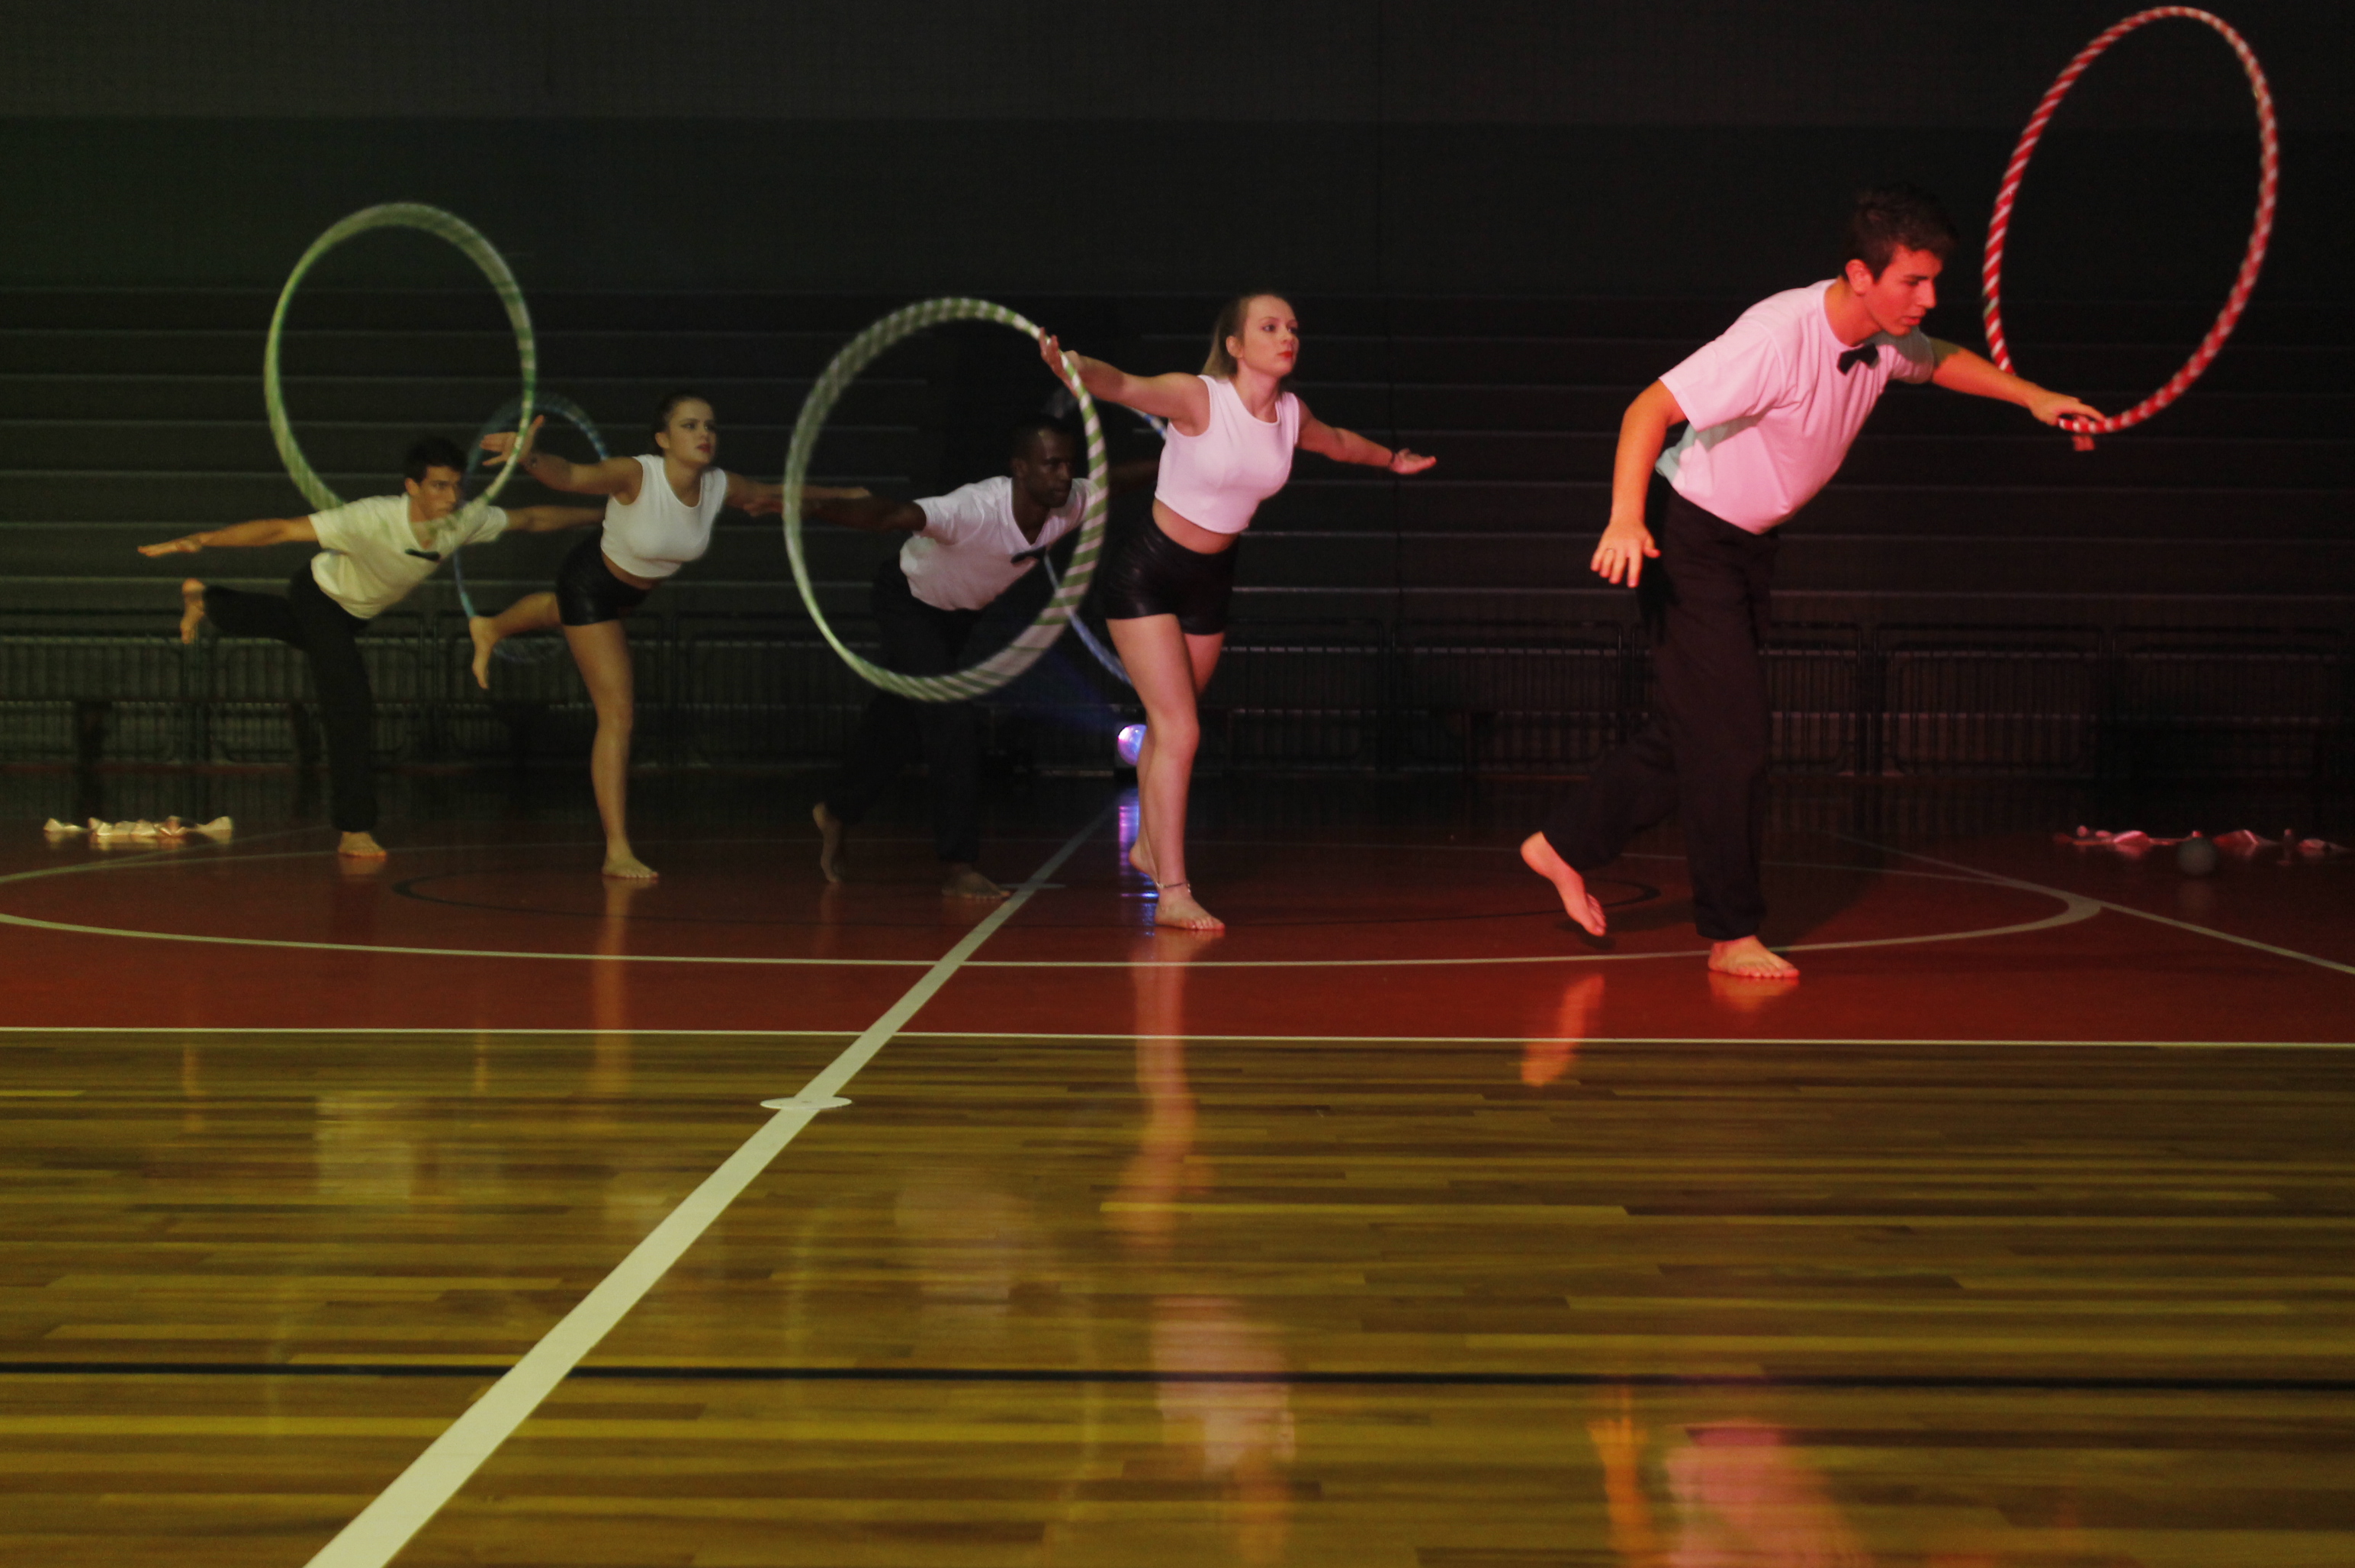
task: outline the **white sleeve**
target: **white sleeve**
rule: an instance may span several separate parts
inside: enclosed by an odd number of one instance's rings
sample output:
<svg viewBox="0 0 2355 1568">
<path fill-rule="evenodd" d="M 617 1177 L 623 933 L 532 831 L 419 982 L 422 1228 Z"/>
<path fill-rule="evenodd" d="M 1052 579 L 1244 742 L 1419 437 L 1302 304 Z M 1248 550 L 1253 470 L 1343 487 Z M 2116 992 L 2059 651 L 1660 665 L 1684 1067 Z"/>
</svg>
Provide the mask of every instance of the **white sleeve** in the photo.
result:
<svg viewBox="0 0 2355 1568">
<path fill-rule="evenodd" d="M 987 521 L 986 496 L 980 485 L 968 485 L 942 496 L 919 498 L 915 503 L 926 519 L 918 534 L 944 545 L 954 545 Z"/>
<path fill-rule="evenodd" d="M 371 509 L 371 500 L 363 498 L 328 510 L 312 514 L 309 518 L 320 545 L 325 549 L 346 553 L 366 536 L 368 510 Z"/>
<path fill-rule="evenodd" d="M 1928 383 L 1933 379 L 1939 363 L 1934 344 L 1926 334 L 1917 327 L 1902 337 L 1888 340 L 1899 357 L 1891 373 L 1893 378 L 1916 384 Z"/>
<path fill-rule="evenodd" d="M 1697 431 L 1744 417 L 1764 414 L 1787 397 L 1789 375 L 1785 358 L 1771 331 L 1761 323 L 1746 317 L 1659 378 L 1689 423 Z"/>
<path fill-rule="evenodd" d="M 490 542 L 502 535 L 509 526 L 510 518 L 507 510 L 496 507 L 481 508 L 482 514 L 463 542 L 466 544 L 478 544 Z"/>
</svg>

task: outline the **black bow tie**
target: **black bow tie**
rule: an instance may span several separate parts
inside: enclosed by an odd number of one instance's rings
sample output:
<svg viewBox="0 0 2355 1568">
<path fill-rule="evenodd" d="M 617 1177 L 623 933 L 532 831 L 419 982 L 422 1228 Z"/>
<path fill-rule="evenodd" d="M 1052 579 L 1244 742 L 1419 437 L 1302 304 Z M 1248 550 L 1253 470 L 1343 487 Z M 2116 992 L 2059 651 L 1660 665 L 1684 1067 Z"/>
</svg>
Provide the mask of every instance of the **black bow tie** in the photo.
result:
<svg viewBox="0 0 2355 1568">
<path fill-rule="evenodd" d="M 1051 548 L 1051 544 L 1039 546 L 1012 555 L 1008 563 L 1021 565 L 1036 560 L 1045 556 Z"/>
<path fill-rule="evenodd" d="M 442 555 L 439 552 L 415 549 L 411 549 L 403 552 L 410 556 L 437 563 L 442 560 Z"/>
<path fill-rule="evenodd" d="M 1859 365 L 1878 365 L 1879 345 L 1869 343 L 1862 346 L 1846 350 L 1837 357 L 1837 368 L 1844 377 Z"/>
</svg>

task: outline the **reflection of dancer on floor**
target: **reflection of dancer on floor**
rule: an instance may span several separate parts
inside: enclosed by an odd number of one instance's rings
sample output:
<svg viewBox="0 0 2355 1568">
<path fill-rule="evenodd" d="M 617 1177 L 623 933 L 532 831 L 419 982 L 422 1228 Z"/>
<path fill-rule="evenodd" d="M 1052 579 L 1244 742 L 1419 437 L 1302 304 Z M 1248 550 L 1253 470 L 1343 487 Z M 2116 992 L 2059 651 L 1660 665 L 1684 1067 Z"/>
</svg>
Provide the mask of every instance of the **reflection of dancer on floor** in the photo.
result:
<svg viewBox="0 0 2355 1568">
<path fill-rule="evenodd" d="M 600 515 L 591 509 L 551 507 L 460 508 L 464 458 L 453 443 L 431 437 L 412 445 L 403 464 L 403 494 L 366 498 L 307 517 L 253 520 L 139 549 L 147 557 L 299 542 L 323 547 L 291 580 L 285 597 L 213 586 L 192 577 L 182 581 L 181 640 L 191 643 L 208 616 L 224 635 L 272 637 L 304 651 L 314 677 L 330 774 L 331 810 L 344 856 L 373 859 L 386 854 L 371 835 L 378 816 L 373 775 L 373 694 L 357 639 L 377 616 L 407 595 L 456 549 L 513 532 L 547 531 L 593 523 Z"/>
<path fill-rule="evenodd" d="M 1169 421 L 1150 528 L 1139 529 L 1110 563 L 1096 590 L 1123 662 L 1147 712 L 1146 734 L 1139 764 L 1142 824 L 1130 861 L 1159 889 L 1156 924 L 1217 930 L 1224 924 L 1195 901 L 1185 871 L 1184 830 L 1191 769 L 1200 736 L 1196 701 L 1213 672 L 1222 645 L 1238 540 L 1259 505 L 1286 483 L 1295 446 L 1340 461 L 1414 475 L 1436 461 L 1324 424 L 1284 385 L 1295 368 L 1300 336 L 1292 307 L 1279 295 L 1239 296 L 1220 312 L 1203 373 L 1135 377 L 1098 359 L 1071 357 L 1092 395 Z M 1055 336 L 1041 339 L 1042 357 L 1060 373 L 1063 353 Z"/>
<path fill-rule="evenodd" d="M 1685 833 L 1698 930 L 1711 942 L 1710 968 L 1729 974 L 1791 979 L 1798 969 L 1761 944 L 1760 847 L 1764 825 L 1770 715 L 1759 646 L 1767 628 L 1775 530 L 1829 481 L 1891 378 L 2018 403 L 2048 426 L 2067 413 L 2100 417 L 2081 400 L 2038 387 L 1918 329 L 1955 235 L 1934 199 L 1912 187 L 1864 192 L 1852 212 L 1841 276 L 1769 297 L 1636 398 L 1622 421 L 1609 521 L 1590 564 L 1605 580 L 1636 587 L 1653 643 L 1659 709 L 1647 730 L 1601 763 L 1588 789 L 1564 802 L 1521 847 L 1526 862 L 1554 882 L 1572 920 L 1599 936 L 1606 922 L 1582 879 L 1614 859 L 1636 833 L 1677 815 Z M 1685 421 L 1685 435 L 1664 454 L 1668 430 Z"/>
<path fill-rule="evenodd" d="M 777 510 L 780 489 L 729 473 L 716 466 L 717 421 L 709 400 L 683 391 L 665 398 L 655 415 L 654 453 L 581 464 L 535 447 L 543 421 L 536 419 L 514 459 L 528 475 L 554 491 L 607 496 L 602 539 L 581 541 L 559 567 L 555 591 L 527 595 L 496 616 L 470 620 L 474 677 L 487 689 L 493 649 L 507 636 L 561 626 L 597 714 L 590 772 L 607 841 L 604 875 L 645 880 L 656 875 L 634 855 L 626 832 L 626 794 L 634 707 L 633 669 L 622 622 L 641 605 L 659 582 L 707 552 L 717 517 L 725 507 L 755 513 Z M 483 444 L 502 463 L 515 438 L 494 433 Z"/>
<path fill-rule="evenodd" d="M 1091 498 L 1088 482 L 1074 475 L 1079 450 L 1069 432 L 1042 420 L 1016 430 L 1007 474 L 963 486 L 944 496 L 911 501 L 820 494 L 806 507 L 807 515 L 858 529 L 914 535 L 876 574 L 870 601 L 882 639 L 884 666 L 912 676 L 944 674 L 964 667 L 964 650 L 987 607 L 1029 571 L 1045 549 L 1079 526 Z M 908 762 L 921 756 L 927 766 L 936 853 L 945 868 L 944 894 L 1001 900 L 1007 892 L 975 868 L 980 853 L 980 725 L 974 702 L 920 702 L 879 689 L 870 696 L 841 772 L 812 814 L 822 834 L 820 869 L 829 883 L 843 880 L 845 832 L 858 824 Z M 1148 481 L 1156 465 L 1149 460 L 1112 470 L 1107 486 L 1114 495 Z"/>
</svg>

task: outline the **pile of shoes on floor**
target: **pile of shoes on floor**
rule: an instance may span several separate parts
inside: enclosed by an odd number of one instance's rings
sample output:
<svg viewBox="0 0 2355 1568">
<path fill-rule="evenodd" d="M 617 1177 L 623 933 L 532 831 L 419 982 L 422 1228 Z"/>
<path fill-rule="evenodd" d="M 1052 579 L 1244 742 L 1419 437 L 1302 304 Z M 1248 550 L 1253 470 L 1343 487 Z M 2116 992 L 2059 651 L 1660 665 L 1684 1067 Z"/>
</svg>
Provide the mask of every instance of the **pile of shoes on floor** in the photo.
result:
<svg viewBox="0 0 2355 1568">
<path fill-rule="evenodd" d="M 85 834 L 93 844 L 155 843 L 176 841 L 197 835 L 215 839 L 228 839 L 233 832 L 232 819 L 226 815 L 202 824 L 187 824 L 175 815 L 160 822 L 143 820 L 109 823 L 92 816 L 84 827 L 66 823 L 52 817 L 44 826 L 45 836 L 53 840 Z"/>
</svg>

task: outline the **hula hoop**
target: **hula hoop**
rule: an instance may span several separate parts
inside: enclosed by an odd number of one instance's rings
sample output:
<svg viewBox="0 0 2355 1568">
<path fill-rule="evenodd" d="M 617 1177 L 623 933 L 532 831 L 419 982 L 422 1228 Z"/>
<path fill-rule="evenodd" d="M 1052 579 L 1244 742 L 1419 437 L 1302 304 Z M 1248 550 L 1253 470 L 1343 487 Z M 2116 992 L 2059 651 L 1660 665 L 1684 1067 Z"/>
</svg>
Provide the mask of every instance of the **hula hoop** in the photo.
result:
<svg viewBox="0 0 2355 1568">
<path fill-rule="evenodd" d="M 2275 111 L 2269 86 L 2254 51 L 2232 27 L 2210 11 L 2169 5 L 2133 14 L 2094 38 L 2062 69 L 2031 115 L 2014 151 L 1994 206 L 1983 265 L 1986 335 L 1993 362 L 2008 372 L 2014 368 L 2001 322 L 2000 284 L 2005 241 L 2015 199 L 2032 153 L 2062 99 L 2093 61 L 2126 35 L 2158 19 L 2180 18 L 2200 22 L 2217 31 L 2233 50 L 2248 77 L 2255 104 L 2260 137 L 2260 180 L 2254 224 L 2241 268 L 2222 311 L 2191 357 L 2160 389 L 2126 412 L 2096 421 L 2064 415 L 2060 426 L 2073 434 L 2076 450 L 2092 451 L 2094 435 L 2112 433 L 2142 422 L 2172 402 L 2203 373 L 2232 334 L 2255 285 L 2267 249 L 2275 209 L 2279 160 Z"/>
<path fill-rule="evenodd" d="M 576 404 L 558 394 L 541 394 L 536 404 L 537 411 L 561 417 L 585 436 L 601 462 L 611 454 L 594 421 Z M 512 428 L 519 431 L 520 399 L 511 399 L 477 430 L 463 480 L 470 485 L 484 468 L 484 438 Z M 559 639 L 509 637 L 499 642 L 494 656 L 510 662 L 538 662 L 565 645 Z M 451 551 L 450 560 L 453 581 L 462 610 L 470 620 L 479 614 L 465 581 L 462 548 Z"/>
<path fill-rule="evenodd" d="M 1133 690 L 1134 683 L 1118 654 L 1103 643 L 1088 624 L 1084 615 L 1074 613 L 1071 628 L 1103 668 Z M 1165 444 L 1170 421 L 1132 409 L 1132 413 Z M 1060 581 L 1050 557 L 1042 555 L 1040 560 L 1052 588 L 1060 588 Z M 1068 392 L 1059 393 L 1057 402 L 1071 401 Z"/>
<path fill-rule="evenodd" d="M 522 291 L 505 261 L 485 236 L 454 214 L 420 203 L 393 203 L 364 208 L 336 222 L 311 244 L 288 277 L 272 315 L 265 347 L 264 395 L 272 434 L 290 478 L 316 511 L 329 510 L 345 504 L 311 466 L 295 439 L 284 407 L 280 372 L 281 341 L 289 307 L 304 274 L 330 251 L 358 233 L 383 228 L 413 228 L 448 240 L 478 267 L 498 293 L 517 338 L 522 386 L 517 402 L 519 424 L 527 422 L 534 402 L 537 365 L 536 339 Z M 471 506 L 487 506 L 513 475 L 506 469 Z"/>
<path fill-rule="evenodd" d="M 783 528 L 789 560 L 803 602 L 822 635 L 855 673 L 879 688 L 911 699 L 936 702 L 971 699 L 996 689 L 1026 671 L 1070 624 L 1095 571 L 1103 544 L 1108 473 L 1103 435 L 1094 402 L 1066 361 L 1065 380 L 1078 400 L 1086 440 L 1091 495 L 1079 528 L 1071 566 L 1031 625 L 1002 649 L 976 666 L 949 674 L 921 676 L 890 670 L 851 651 L 827 622 L 817 601 L 805 555 L 800 499 L 817 436 L 837 400 L 859 372 L 883 352 L 917 332 L 945 322 L 970 319 L 1001 324 L 1038 339 L 1041 329 L 1014 311 L 984 300 L 953 297 L 925 301 L 892 313 L 864 330 L 837 355 L 813 386 L 794 426 L 782 485 Z"/>
</svg>

